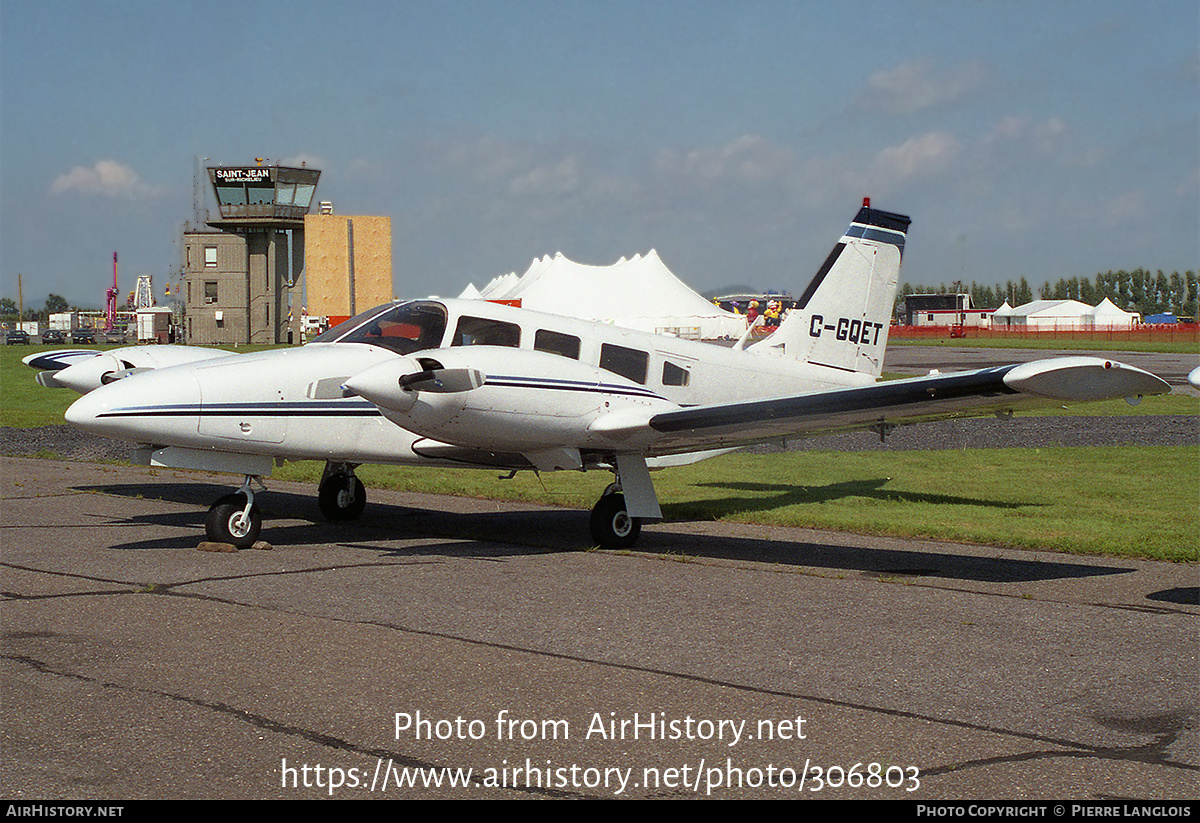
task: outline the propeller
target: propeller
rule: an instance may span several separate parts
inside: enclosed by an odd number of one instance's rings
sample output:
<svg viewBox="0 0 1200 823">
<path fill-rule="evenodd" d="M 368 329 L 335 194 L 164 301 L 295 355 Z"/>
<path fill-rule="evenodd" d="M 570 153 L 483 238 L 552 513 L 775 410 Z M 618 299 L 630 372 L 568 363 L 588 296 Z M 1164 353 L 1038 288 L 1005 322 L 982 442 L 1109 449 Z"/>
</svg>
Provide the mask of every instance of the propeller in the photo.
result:
<svg viewBox="0 0 1200 823">
<path fill-rule="evenodd" d="M 487 378 L 480 370 L 460 368 L 440 368 L 403 375 L 398 380 L 400 387 L 406 391 L 426 391 L 440 393 L 455 393 L 468 391 L 481 387 Z"/>
<path fill-rule="evenodd" d="M 483 386 L 487 378 L 480 370 L 461 368 L 424 368 L 419 371 L 410 371 L 415 363 L 390 362 L 378 365 L 345 380 L 341 388 L 344 397 L 359 396 L 381 407 L 400 412 L 407 412 L 415 403 L 419 393 L 446 394 L 466 392 Z"/>
</svg>

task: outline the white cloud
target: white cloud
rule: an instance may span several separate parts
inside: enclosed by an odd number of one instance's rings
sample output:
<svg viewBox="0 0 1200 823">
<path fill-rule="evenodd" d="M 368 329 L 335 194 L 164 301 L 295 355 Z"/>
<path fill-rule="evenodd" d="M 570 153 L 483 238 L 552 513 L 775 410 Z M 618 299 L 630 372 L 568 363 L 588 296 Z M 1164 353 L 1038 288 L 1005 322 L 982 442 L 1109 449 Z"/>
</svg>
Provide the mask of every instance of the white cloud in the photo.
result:
<svg viewBox="0 0 1200 823">
<path fill-rule="evenodd" d="M 156 196 L 159 191 L 154 187 L 140 182 L 138 175 L 132 168 L 115 160 L 106 159 L 97 162 L 93 167 L 76 166 L 53 181 L 50 190 L 52 194 L 75 192 L 90 194 L 99 194 L 110 197 Z"/>
<path fill-rule="evenodd" d="M 523 170 L 510 181 L 509 190 L 513 195 L 524 196 L 569 195 L 577 192 L 581 186 L 581 174 L 578 160 L 573 156 L 567 156 L 560 159 L 551 161 Z"/>
<path fill-rule="evenodd" d="M 1069 135 L 1068 127 L 1061 118 L 1051 117 L 1041 121 L 1034 121 L 1027 117 L 1011 115 L 1003 118 L 983 137 L 981 142 L 984 147 L 1003 142 L 1025 142 L 1041 152 L 1049 152 L 1058 148 Z"/>
<path fill-rule="evenodd" d="M 951 103 L 977 88 L 984 80 L 986 72 L 980 63 L 971 62 L 939 71 L 927 57 L 903 63 L 890 70 L 877 72 L 870 76 L 866 87 L 859 100 L 866 108 L 877 109 L 896 114 L 907 114 Z"/>
<path fill-rule="evenodd" d="M 659 172 L 694 177 L 709 180 L 728 180 L 745 183 L 754 183 L 774 179 L 794 171 L 792 152 L 761 137 L 750 135 L 742 135 L 721 146 L 695 149 L 685 152 L 665 151 L 660 154 L 656 164 Z"/>
<path fill-rule="evenodd" d="M 876 158 L 875 165 L 887 178 L 899 180 L 941 172 L 960 154 L 961 145 L 954 136 L 944 132 L 929 132 L 920 136 L 911 138 L 900 145 L 886 148 L 879 152 Z"/>
</svg>

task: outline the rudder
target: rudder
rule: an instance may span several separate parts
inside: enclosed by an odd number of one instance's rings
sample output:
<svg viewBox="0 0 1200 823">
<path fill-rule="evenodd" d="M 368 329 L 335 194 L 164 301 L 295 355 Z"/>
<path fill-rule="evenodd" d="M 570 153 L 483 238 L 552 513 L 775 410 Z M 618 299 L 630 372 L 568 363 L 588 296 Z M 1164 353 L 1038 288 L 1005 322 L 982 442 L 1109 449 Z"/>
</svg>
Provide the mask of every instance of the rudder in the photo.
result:
<svg viewBox="0 0 1200 823">
<path fill-rule="evenodd" d="M 911 221 L 908 216 L 871 208 L 867 199 L 843 236 L 806 286 L 785 320 L 771 336 L 748 348 L 766 354 L 777 354 L 836 369 L 879 376 L 881 372 L 907 230 Z"/>
</svg>

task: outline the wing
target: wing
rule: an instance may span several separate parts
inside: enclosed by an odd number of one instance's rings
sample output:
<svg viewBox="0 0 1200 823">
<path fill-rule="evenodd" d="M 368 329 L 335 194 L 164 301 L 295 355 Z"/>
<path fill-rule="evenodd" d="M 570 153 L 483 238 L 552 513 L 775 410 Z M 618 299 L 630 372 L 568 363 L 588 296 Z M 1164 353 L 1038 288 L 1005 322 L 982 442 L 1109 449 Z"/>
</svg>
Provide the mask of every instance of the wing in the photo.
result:
<svg viewBox="0 0 1200 823">
<path fill-rule="evenodd" d="M 624 415 L 596 421 L 590 429 L 652 455 L 668 454 L 751 444 L 786 437 L 801 437 L 842 431 L 873 429 L 885 434 L 891 427 L 944 418 L 974 416 L 1029 407 L 1169 393 L 1169 384 L 1149 372 L 1108 360 L 1086 357 L 1041 360 L 1017 365 L 883 382 L 865 386 L 741 403 L 701 406 L 655 414 L 638 421 Z"/>
</svg>

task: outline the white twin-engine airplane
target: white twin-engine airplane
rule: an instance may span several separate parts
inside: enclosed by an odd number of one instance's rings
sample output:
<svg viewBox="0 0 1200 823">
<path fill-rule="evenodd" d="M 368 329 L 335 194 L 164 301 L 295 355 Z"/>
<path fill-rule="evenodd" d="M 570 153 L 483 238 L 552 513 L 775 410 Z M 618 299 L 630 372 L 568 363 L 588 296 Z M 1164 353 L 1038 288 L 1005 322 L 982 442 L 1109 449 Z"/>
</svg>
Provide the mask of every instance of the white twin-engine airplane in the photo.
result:
<svg viewBox="0 0 1200 823">
<path fill-rule="evenodd" d="M 325 459 L 326 468 L 318 490 L 320 509 L 331 520 L 354 520 L 365 507 L 365 490 L 353 471 L 361 463 L 472 466 L 534 471 L 606 469 L 617 475 L 590 514 L 591 538 L 603 548 L 633 546 L 643 520 L 662 518 L 649 469 L 696 460 L 748 444 L 835 431 L 867 429 L 884 436 L 897 425 L 938 418 L 1007 412 L 1030 405 L 1142 396 L 1170 391 L 1166 383 L 1148 372 L 1103 359 L 1070 357 L 974 371 L 879 382 L 909 217 L 863 206 L 777 331 L 748 346 L 749 333 L 730 348 L 475 300 L 414 300 L 381 306 L 354 317 L 300 347 L 151 368 L 111 352 L 108 367 L 86 359 L 45 377 L 45 382 L 88 392 L 65 413 L 69 423 L 96 434 L 146 444 L 151 464 L 245 474 L 241 489 L 216 501 L 205 520 L 208 539 L 247 547 L 257 539 L 262 521 L 250 485 L 269 474 L 276 459 Z M 203 357 L 196 349 L 180 357 Z"/>
</svg>

